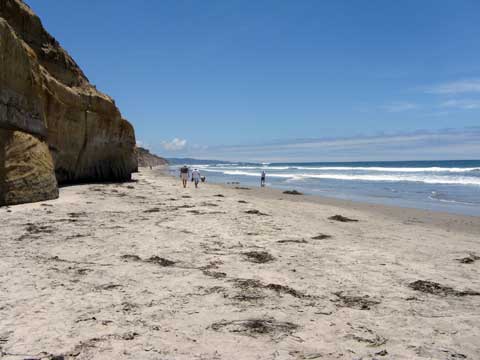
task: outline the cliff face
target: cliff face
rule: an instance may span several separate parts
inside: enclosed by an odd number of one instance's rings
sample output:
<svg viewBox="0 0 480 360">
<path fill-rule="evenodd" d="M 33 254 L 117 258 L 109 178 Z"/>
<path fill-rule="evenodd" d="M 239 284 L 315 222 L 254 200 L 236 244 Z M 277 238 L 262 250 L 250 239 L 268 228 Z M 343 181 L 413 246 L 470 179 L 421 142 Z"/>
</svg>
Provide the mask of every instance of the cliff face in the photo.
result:
<svg viewBox="0 0 480 360">
<path fill-rule="evenodd" d="M 115 181 L 128 180 L 137 167 L 134 130 L 130 123 L 123 119 L 113 100 L 93 87 L 76 63 L 51 35 L 46 32 L 37 16 L 21 0 L 0 0 L 0 205 L 42 200 L 58 196 L 57 183 L 111 180 Z"/>
<path fill-rule="evenodd" d="M 150 153 L 150 151 L 146 149 L 141 147 L 137 147 L 136 150 L 137 158 L 139 167 L 160 166 L 168 165 L 168 161 L 165 159 L 154 154 Z"/>
</svg>

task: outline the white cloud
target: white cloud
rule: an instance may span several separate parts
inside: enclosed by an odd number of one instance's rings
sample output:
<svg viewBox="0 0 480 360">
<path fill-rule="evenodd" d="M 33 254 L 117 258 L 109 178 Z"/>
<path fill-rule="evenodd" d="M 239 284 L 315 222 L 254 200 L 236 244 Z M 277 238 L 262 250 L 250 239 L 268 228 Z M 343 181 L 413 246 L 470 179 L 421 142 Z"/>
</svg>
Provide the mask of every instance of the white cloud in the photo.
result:
<svg viewBox="0 0 480 360">
<path fill-rule="evenodd" d="M 450 108 L 454 108 L 466 110 L 480 109 L 480 100 L 464 99 L 454 99 L 443 102 L 440 107 Z"/>
<path fill-rule="evenodd" d="M 480 79 L 465 79 L 467 80 L 462 80 L 445 83 L 430 87 L 426 92 L 433 94 L 452 94 L 467 93 L 480 92 Z"/>
<path fill-rule="evenodd" d="M 395 102 L 388 104 L 381 107 L 383 109 L 387 111 L 388 112 L 400 112 L 412 110 L 417 108 L 418 107 L 416 104 L 408 102 Z"/>
<path fill-rule="evenodd" d="M 162 146 L 165 150 L 170 151 L 179 151 L 185 149 L 185 148 L 187 144 L 187 140 L 183 139 L 175 138 L 173 140 L 169 141 L 162 141 Z"/>
</svg>

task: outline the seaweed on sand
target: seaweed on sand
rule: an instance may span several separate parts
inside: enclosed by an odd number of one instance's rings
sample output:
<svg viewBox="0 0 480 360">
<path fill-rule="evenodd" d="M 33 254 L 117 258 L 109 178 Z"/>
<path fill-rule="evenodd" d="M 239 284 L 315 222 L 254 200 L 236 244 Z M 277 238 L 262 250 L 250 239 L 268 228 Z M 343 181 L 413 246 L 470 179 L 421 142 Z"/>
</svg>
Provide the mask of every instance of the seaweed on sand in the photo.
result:
<svg viewBox="0 0 480 360">
<path fill-rule="evenodd" d="M 353 219 L 346 217 L 345 217 L 341 215 L 335 215 L 328 218 L 331 220 L 342 222 L 358 222 L 358 220 L 357 219 Z"/>
<path fill-rule="evenodd" d="M 272 318 L 261 319 L 257 318 L 253 318 L 253 319 L 226 321 L 220 321 L 213 324 L 209 327 L 215 331 L 219 331 L 225 329 L 230 332 L 243 334 L 251 336 L 262 335 L 275 335 L 280 334 L 285 335 L 285 334 L 289 335 L 295 331 L 299 326 L 290 322 L 284 322 L 278 321 Z"/>
<path fill-rule="evenodd" d="M 475 291 L 471 290 L 459 291 L 447 286 L 441 285 L 441 284 L 430 281 L 421 280 L 417 280 L 407 285 L 414 290 L 430 294 L 442 296 L 448 296 L 448 295 L 460 297 L 467 296 L 480 296 L 480 292 Z"/>
<path fill-rule="evenodd" d="M 258 210 L 254 209 L 250 210 L 245 211 L 246 214 L 250 214 L 262 216 L 269 216 L 269 215 Z"/>
<path fill-rule="evenodd" d="M 248 261 L 256 263 L 266 263 L 275 260 L 275 257 L 274 257 L 269 253 L 265 251 L 251 251 L 242 253 L 247 259 Z"/>
<path fill-rule="evenodd" d="M 318 235 L 313 237 L 310 239 L 317 240 L 323 240 L 328 239 L 332 237 L 331 235 L 324 234 L 320 234 Z"/>
<path fill-rule="evenodd" d="M 333 294 L 338 298 L 334 301 L 338 307 L 345 307 L 357 309 L 362 310 L 369 310 L 372 306 L 380 304 L 380 302 L 369 297 L 369 295 L 360 296 L 344 295 L 343 292 L 337 292 Z"/>
<path fill-rule="evenodd" d="M 287 190 L 283 192 L 283 194 L 294 195 L 302 195 L 304 194 L 296 190 Z"/>
<path fill-rule="evenodd" d="M 173 266 L 176 262 L 171 260 L 166 259 L 161 257 L 155 256 L 153 256 L 144 261 L 155 264 L 165 267 Z"/>
</svg>

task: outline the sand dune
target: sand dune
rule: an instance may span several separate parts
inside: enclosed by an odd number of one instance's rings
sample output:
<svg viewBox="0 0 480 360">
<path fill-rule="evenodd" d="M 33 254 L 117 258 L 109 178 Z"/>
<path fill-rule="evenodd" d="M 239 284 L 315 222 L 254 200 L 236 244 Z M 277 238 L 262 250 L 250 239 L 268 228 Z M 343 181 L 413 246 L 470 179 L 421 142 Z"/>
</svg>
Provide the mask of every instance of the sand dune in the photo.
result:
<svg viewBox="0 0 480 360">
<path fill-rule="evenodd" d="M 209 184 L 181 189 L 179 180 L 159 174 L 156 170 L 141 170 L 134 182 L 122 184 L 96 184 L 62 188 L 60 199 L 0 209 L 0 352 L 2 359 L 398 359 L 480 359 L 480 218 L 459 216 L 290 195 L 268 189 L 246 189 Z"/>
</svg>

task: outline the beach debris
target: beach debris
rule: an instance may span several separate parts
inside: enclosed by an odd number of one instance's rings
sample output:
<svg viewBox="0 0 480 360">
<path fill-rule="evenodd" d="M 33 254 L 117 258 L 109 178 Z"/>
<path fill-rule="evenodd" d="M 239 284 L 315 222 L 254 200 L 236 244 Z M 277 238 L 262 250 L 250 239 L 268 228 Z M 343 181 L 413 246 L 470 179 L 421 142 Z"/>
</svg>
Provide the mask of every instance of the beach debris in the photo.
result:
<svg viewBox="0 0 480 360">
<path fill-rule="evenodd" d="M 278 293 L 284 294 L 288 294 L 294 297 L 299 298 L 304 298 L 309 297 L 309 296 L 298 291 L 288 286 L 277 284 L 272 283 L 262 286 L 266 289 L 272 290 Z"/>
<path fill-rule="evenodd" d="M 211 215 L 222 214 L 226 214 L 226 212 L 222 211 L 216 211 L 204 212 L 197 210 L 189 210 L 188 212 L 193 214 L 196 215 Z"/>
<path fill-rule="evenodd" d="M 61 355 L 50 355 L 46 358 L 49 360 L 66 360 L 65 356 Z"/>
<path fill-rule="evenodd" d="M 36 224 L 31 223 L 27 223 L 26 231 L 30 234 L 38 234 L 45 233 L 49 234 L 54 232 L 55 230 L 55 228 L 51 227 L 53 226 Z"/>
<path fill-rule="evenodd" d="M 202 295 L 209 295 L 217 293 L 225 293 L 226 291 L 226 289 L 224 287 L 220 286 L 214 286 L 209 288 L 199 287 L 203 291 Z"/>
<path fill-rule="evenodd" d="M 435 295 L 446 296 L 450 295 L 455 296 L 461 297 L 466 296 L 480 296 L 480 292 L 475 291 L 471 290 L 459 291 L 447 286 L 444 286 L 438 283 L 430 281 L 418 280 L 413 282 L 408 285 L 411 289 L 422 292 Z"/>
<path fill-rule="evenodd" d="M 75 269 L 75 273 L 79 275 L 84 275 L 89 274 L 87 273 L 94 271 L 91 269 L 85 268 L 81 268 L 79 269 Z"/>
<path fill-rule="evenodd" d="M 109 284 L 100 285 L 94 288 L 97 290 L 110 290 L 123 287 L 119 284 L 115 284 L 109 283 L 111 284 Z"/>
<path fill-rule="evenodd" d="M 156 207 L 142 211 L 145 213 L 153 213 L 160 212 L 160 208 Z"/>
<path fill-rule="evenodd" d="M 345 307 L 357 309 L 362 310 L 369 310 L 372 306 L 380 304 L 380 301 L 372 299 L 369 295 L 359 296 L 344 295 L 342 291 L 333 294 L 338 298 L 332 301 L 335 302 L 338 307 Z"/>
<path fill-rule="evenodd" d="M 251 190 L 251 188 L 246 187 L 236 186 L 235 189 L 240 190 Z"/>
<path fill-rule="evenodd" d="M 277 243 L 309 243 L 304 239 L 285 239 L 283 240 L 278 240 Z"/>
<path fill-rule="evenodd" d="M 33 238 L 37 238 L 42 234 L 50 234 L 52 233 L 57 229 L 49 225 L 48 225 L 28 223 L 24 225 L 26 225 L 26 230 L 25 228 L 26 233 L 23 234 L 17 238 L 17 241 L 22 241 L 26 239 Z"/>
<path fill-rule="evenodd" d="M 171 206 L 168 208 L 171 210 L 186 209 L 190 208 L 194 208 L 196 206 L 192 205 L 184 204 L 185 205 Z"/>
<path fill-rule="evenodd" d="M 187 195 L 183 195 L 182 198 L 191 198 L 191 196 Z"/>
<path fill-rule="evenodd" d="M 238 203 L 247 204 L 248 204 L 248 202 L 244 200 L 238 200 Z"/>
<path fill-rule="evenodd" d="M 217 194 L 213 196 L 218 197 L 224 198 L 225 196 L 222 194 Z"/>
<path fill-rule="evenodd" d="M 290 355 L 295 356 L 295 359 L 307 360 L 311 360 L 323 358 L 324 357 L 324 353 L 315 352 L 313 353 L 305 353 L 298 351 L 294 350 L 289 352 Z M 331 353 L 327 354 L 329 355 L 333 354 Z"/>
<path fill-rule="evenodd" d="M 275 260 L 275 258 L 269 253 L 265 251 L 251 251 L 242 253 L 247 259 L 248 261 L 256 263 L 266 263 Z"/>
<path fill-rule="evenodd" d="M 121 335 L 121 339 L 123 340 L 127 340 L 127 341 L 135 339 L 138 335 L 139 337 L 139 333 L 135 332 L 128 332 L 126 333 Z"/>
<path fill-rule="evenodd" d="M 331 235 L 324 234 L 321 234 L 317 235 L 311 238 L 311 239 L 316 240 L 321 240 L 328 239 L 332 237 Z"/>
<path fill-rule="evenodd" d="M 228 275 L 226 273 L 222 272 L 213 271 L 207 270 L 203 270 L 203 274 L 207 276 L 211 276 L 211 277 L 219 279 L 220 278 L 224 278 Z"/>
<path fill-rule="evenodd" d="M 219 265 L 225 264 L 224 263 L 223 261 L 219 259 L 217 259 L 210 261 L 208 264 L 199 268 L 201 270 L 218 269 Z"/>
<path fill-rule="evenodd" d="M 276 334 L 288 335 L 292 334 L 299 326 L 290 322 L 284 322 L 278 321 L 272 318 L 267 318 L 263 319 L 257 318 L 252 319 L 214 322 L 210 327 L 213 331 L 219 331 L 223 329 L 233 333 L 238 333 L 251 336 L 262 335 L 278 335 Z"/>
<path fill-rule="evenodd" d="M 468 256 L 463 258 L 457 259 L 455 259 L 461 263 L 466 264 L 470 264 L 478 260 L 480 260 L 480 256 L 478 256 L 474 254 L 469 254 Z"/>
<path fill-rule="evenodd" d="M 142 261 L 142 260 L 138 255 L 132 254 L 124 254 L 126 255 L 122 255 L 121 258 L 126 261 Z"/>
<path fill-rule="evenodd" d="M 126 313 L 129 313 L 136 310 L 138 307 L 139 306 L 135 304 L 126 301 L 121 304 L 121 310 Z"/>
<path fill-rule="evenodd" d="M 243 290 L 258 289 L 264 289 L 274 291 L 278 294 L 287 294 L 292 296 L 296 298 L 310 298 L 311 296 L 303 293 L 288 286 L 272 283 L 265 284 L 258 280 L 250 279 L 233 279 L 234 285 L 239 288 Z"/>
<path fill-rule="evenodd" d="M 262 216 L 269 216 L 269 215 L 260 211 L 256 209 L 251 209 L 253 210 L 248 210 L 244 212 L 247 214 L 252 214 Z"/>
<path fill-rule="evenodd" d="M 152 256 L 148 259 L 142 260 L 142 258 L 137 255 L 131 254 L 126 254 L 121 256 L 122 259 L 126 261 L 143 261 L 143 262 L 156 264 L 165 267 L 172 266 L 177 262 L 170 260 L 157 256 Z"/>
<path fill-rule="evenodd" d="M 304 195 L 304 194 L 296 190 L 287 190 L 283 192 L 283 194 L 294 195 Z"/>
<path fill-rule="evenodd" d="M 82 234 L 78 233 L 77 234 L 73 234 L 66 237 L 65 236 L 65 240 L 69 240 L 82 238 L 85 237 L 93 235 L 90 233 L 86 233 Z"/>
<path fill-rule="evenodd" d="M 219 205 L 214 203 L 204 202 L 203 201 L 200 205 L 200 206 L 213 207 L 218 207 Z"/>
<path fill-rule="evenodd" d="M 265 296 L 259 292 L 254 289 L 249 289 L 247 290 L 243 290 L 238 294 L 232 297 L 233 300 L 244 302 L 256 302 L 265 298 Z"/>
<path fill-rule="evenodd" d="M 176 262 L 171 260 L 156 256 L 153 256 L 145 260 L 145 262 L 156 264 L 161 266 L 166 267 L 173 266 Z"/>
<path fill-rule="evenodd" d="M 85 212 L 73 212 L 66 214 L 72 218 L 77 218 L 87 216 L 87 213 Z"/>
<path fill-rule="evenodd" d="M 341 215 L 335 215 L 330 217 L 327 219 L 342 222 L 358 222 L 358 220 L 357 219 L 353 219 L 346 217 L 345 217 Z"/>
<path fill-rule="evenodd" d="M 384 356 L 388 355 L 388 351 L 385 349 L 383 350 L 382 350 L 378 352 L 375 353 L 375 355 L 380 356 Z"/>
<path fill-rule="evenodd" d="M 235 300 L 245 302 L 245 301 L 254 302 L 265 298 L 265 296 L 260 290 L 263 284 L 260 281 L 251 279 L 234 279 L 233 281 L 235 287 L 240 289 L 239 293 L 232 298 Z"/>
<path fill-rule="evenodd" d="M 249 279 L 245 279 L 238 278 L 230 280 L 233 281 L 235 286 L 243 289 L 254 288 L 258 288 L 263 286 L 261 282 L 259 280 Z"/>
<path fill-rule="evenodd" d="M 369 344 L 366 346 L 373 347 L 378 347 L 386 344 L 386 343 L 388 339 L 377 334 L 375 334 L 371 337 L 366 337 L 362 336 L 352 335 L 351 338 L 359 342 L 363 342 Z M 380 355 L 383 356 L 385 356 L 384 355 Z M 386 355 L 387 353 L 384 354 Z"/>
</svg>

